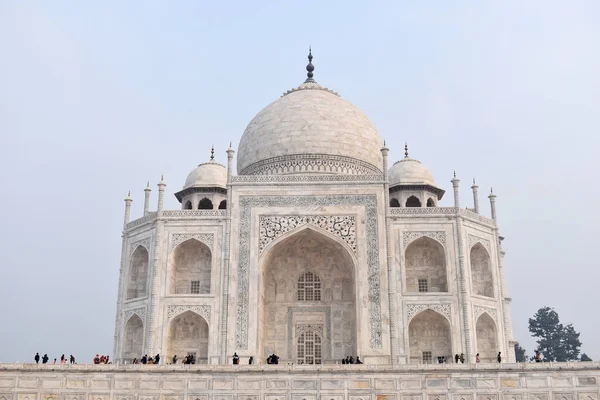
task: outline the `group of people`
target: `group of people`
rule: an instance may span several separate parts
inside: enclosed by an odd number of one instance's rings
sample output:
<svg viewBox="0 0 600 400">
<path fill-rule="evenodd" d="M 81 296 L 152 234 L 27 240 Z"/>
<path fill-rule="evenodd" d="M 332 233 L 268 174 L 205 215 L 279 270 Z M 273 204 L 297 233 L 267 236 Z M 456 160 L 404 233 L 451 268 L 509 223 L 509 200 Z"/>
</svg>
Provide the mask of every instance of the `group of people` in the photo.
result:
<svg viewBox="0 0 600 400">
<path fill-rule="evenodd" d="M 465 362 L 465 357 L 463 353 L 459 354 L 461 355 L 455 354 L 454 359 L 455 359 L 455 363 L 460 364 L 466 363 Z M 438 357 L 438 362 L 441 363 L 446 363 L 446 359 L 445 356 L 441 356 L 443 357 Z M 475 361 L 476 363 L 480 363 L 481 362 L 480 355 L 478 352 L 475 357 Z M 501 352 L 498 352 L 497 358 L 497 362 L 500 363 L 502 362 L 502 357 Z"/>
<path fill-rule="evenodd" d="M 96 364 L 111 364 L 110 360 L 109 359 L 110 356 L 106 355 L 107 356 L 103 355 L 96 354 L 96 355 L 93 360 L 93 363 Z"/>
<path fill-rule="evenodd" d="M 133 364 L 159 364 L 160 360 L 160 356 L 161 355 L 157 354 L 156 355 L 153 359 L 153 357 L 149 357 L 145 354 L 139 361 L 136 357 L 135 359 L 134 357 Z M 176 359 L 176 355 L 174 358 Z"/>
<path fill-rule="evenodd" d="M 196 359 L 195 355 L 191 354 L 192 355 L 185 356 L 182 362 L 184 364 L 196 364 Z M 178 360 L 178 359 L 177 355 L 174 355 L 172 359 L 172 364 L 176 364 Z"/>
<path fill-rule="evenodd" d="M 42 364 L 47 364 L 49 360 L 49 356 L 45 353 L 43 357 L 40 357 L 39 353 L 35 353 L 34 360 L 36 364 L 39 364 L 40 360 L 42 361 Z M 65 364 L 67 363 L 67 359 L 63 353 L 60 358 L 60 364 Z M 72 364 L 76 364 L 74 355 L 70 355 L 69 359 L 69 363 Z M 54 358 L 54 364 L 57 364 L 57 360 L 58 359 Z"/>
<path fill-rule="evenodd" d="M 357 355 L 356 360 L 351 356 L 346 356 L 346 358 L 342 359 L 342 364 L 363 364 L 363 363 L 359 358 Z"/>
</svg>

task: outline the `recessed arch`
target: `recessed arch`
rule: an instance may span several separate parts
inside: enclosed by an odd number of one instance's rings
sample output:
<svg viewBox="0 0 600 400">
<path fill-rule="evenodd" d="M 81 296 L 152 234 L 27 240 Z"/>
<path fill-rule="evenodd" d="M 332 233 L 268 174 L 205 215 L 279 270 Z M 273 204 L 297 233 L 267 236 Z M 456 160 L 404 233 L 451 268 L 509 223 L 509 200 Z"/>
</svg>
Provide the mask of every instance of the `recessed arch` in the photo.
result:
<svg viewBox="0 0 600 400">
<path fill-rule="evenodd" d="M 286 234 L 269 244 L 260 260 L 258 317 L 259 323 L 257 342 L 260 356 L 265 357 L 273 353 L 281 357 L 281 361 L 297 362 L 297 351 L 298 339 L 304 325 L 320 329 L 322 333 L 322 361 L 342 358 L 350 354 L 356 354 L 356 325 L 355 284 L 354 279 L 355 263 L 353 254 L 342 240 L 312 227 L 305 226 Z M 310 301 L 299 301 L 297 295 L 299 278 L 308 272 L 316 274 L 320 279 L 321 298 Z"/>
<path fill-rule="evenodd" d="M 183 207 L 183 209 L 188 210 L 192 210 L 193 208 L 192 203 L 189 199 L 188 201 L 186 201 Z"/>
<path fill-rule="evenodd" d="M 127 300 L 144 297 L 146 294 L 149 260 L 149 254 L 147 249 L 143 245 L 138 245 L 131 257 L 127 283 L 126 298 Z"/>
<path fill-rule="evenodd" d="M 210 249 L 206 244 L 199 241 L 194 238 L 190 238 L 176 246 L 171 256 L 171 264 L 169 278 L 170 294 L 210 294 L 211 288 L 212 262 L 212 253 Z"/>
<path fill-rule="evenodd" d="M 481 243 L 476 243 L 471 249 L 470 253 L 471 275 L 472 290 L 473 294 L 493 298 L 494 296 L 494 291 L 493 276 L 491 266 L 491 260 L 488 252 Z"/>
<path fill-rule="evenodd" d="M 427 201 L 426 206 L 429 207 L 435 207 L 435 200 L 434 202 L 433 198 L 428 198 Z"/>
<path fill-rule="evenodd" d="M 429 237 L 423 236 L 413 241 L 406 247 L 405 254 L 405 280 L 407 292 L 412 293 L 444 292 L 448 291 L 447 284 L 446 261 L 444 248 L 439 242 Z"/>
<path fill-rule="evenodd" d="M 390 200 L 390 207 L 400 207 L 400 204 L 398 199 L 394 198 L 393 198 L 391 199 Z"/>
<path fill-rule="evenodd" d="M 174 317 L 170 322 L 167 334 L 167 359 L 171 359 L 175 354 L 180 360 L 186 356 L 192 354 L 196 357 L 196 364 L 206 364 L 208 360 L 209 332 L 209 326 L 207 322 L 203 317 L 196 313 L 188 310 Z"/>
<path fill-rule="evenodd" d="M 123 342 L 123 346 L 122 359 L 126 361 L 131 361 L 135 358 L 141 359 L 143 350 L 143 339 L 144 325 L 142 320 L 138 315 L 134 313 L 127 322 L 125 326 Z"/>
<path fill-rule="evenodd" d="M 452 357 L 451 334 L 450 325 L 446 317 L 430 309 L 426 309 L 413 317 L 409 324 L 409 361 L 411 364 L 432 363 L 436 363 L 439 357 L 444 357 L 449 361 Z"/>
<path fill-rule="evenodd" d="M 198 209 L 213 209 L 213 204 L 211 200 L 207 198 L 202 198 L 204 199 L 201 199 L 198 205 Z"/>
<path fill-rule="evenodd" d="M 299 334 L 296 340 L 296 364 L 322 364 L 323 360 L 323 343 L 324 341 L 321 333 L 315 329 L 306 329 Z"/>
<path fill-rule="evenodd" d="M 498 351 L 502 351 L 498 348 L 497 329 L 496 324 L 491 316 L 486 311 L 479 316 L 476 323 L 477 351 L 480 355 L 481 362 L 495 362 Z"/>
<path fill-rule="evenodd" d="M 227 207 L 227 202 L 226 200 L 222 200 L 219 204 L 218 209 L 226 209 Z"/>
<path fill-rule="evenodd" d="M 421 207 L 421 201 L 415 196 L 413 195 L 407 198 L 405 205 L 407 207 Z"/>
</svg>

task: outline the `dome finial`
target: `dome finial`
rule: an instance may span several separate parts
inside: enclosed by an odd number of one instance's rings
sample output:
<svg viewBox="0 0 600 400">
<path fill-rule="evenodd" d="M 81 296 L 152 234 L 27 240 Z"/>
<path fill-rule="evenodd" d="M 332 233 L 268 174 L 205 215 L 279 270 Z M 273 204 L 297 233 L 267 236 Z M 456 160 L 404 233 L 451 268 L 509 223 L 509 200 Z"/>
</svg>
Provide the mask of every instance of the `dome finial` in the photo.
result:
<svg viewBox="0 0 600 400">
<path fill-rule="evenodd" d="M 210 161 L 214 161 L 214 145 L 212 145 L 211 150 L 211 154 Z"/>
<path fill-rule="evenodd" d="M 405 158 L 408 158 L 409 155 L 408 150 L 407 142 L 405 142 Z"/>
<path fill-rule="evenodd" d="M 307 72 L 308 70 L 306 82 L 314 82 L 313 75 L 314 67 L 312 63 L 312 59 L 313 59 L 312 53 L 311 46 L 309 46 L 309 53 L 308 58 L 309 62 L 307 66 L 306 67 Z"/>
</svg>

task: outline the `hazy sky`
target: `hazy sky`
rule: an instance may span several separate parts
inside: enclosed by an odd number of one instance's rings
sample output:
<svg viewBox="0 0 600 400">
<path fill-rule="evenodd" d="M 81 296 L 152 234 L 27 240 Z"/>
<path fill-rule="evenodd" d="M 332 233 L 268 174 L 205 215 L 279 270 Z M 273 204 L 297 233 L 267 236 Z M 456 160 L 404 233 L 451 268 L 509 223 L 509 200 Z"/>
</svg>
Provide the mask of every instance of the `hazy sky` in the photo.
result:
<svg viewBox="0 0 600 400">
<path fill-rule="evenodd" d="M 516 337 L 531 354 L 535 344 L 527 329 L 528 318 L 544 305 L 555 306 L 563 322 L 572 322 L 581 333 L 582 349 L 595 359 L 600 358 L 600 323 L 598 317 L 600 265 L 594 249 L 600 236 L 599 140 L 600 134 L 600 1 L 591 1 L 378 2 L 374 1 L 222 2 L 175 1 L 26 2 L 0 0 L 0 224 L 0 362 L 30 361 L 36 350 L 53 358 L 74 353 L 80 362 L 89 362 L 96 353 L 112 353 L 124 196 L 132 189 L 134 219 L 141 215 L 145 182 L 152 184 L 152 208 L 156 207 L 156 185 L 163 172 L 167 185 L 166 208 L 180 208 L 174 196 L 197 163 L 207 161 L 214 142 L 218 162 L 226 162 L 225 149 L 231 139 L 235 149 L 248 121 L 266 105 L 304 80 L 307 48 L 313 46 L 316 81 L 335 90 L 368 114 L 389 146 L 392 161 L 401 158 L 405 139 L 412 155 L 430 168 L 440 186 L 448 191 L 441 205 L 451 205 L 451 179 L 454 168 L 461 181 L 462 206 L 472 206 L 470 183 L 475 176 L 482 192 L 480 200 L 485 214 L 490 214 L 486 194 L 493 185 L 506 254 L 505 263 Z"/>
</svg>

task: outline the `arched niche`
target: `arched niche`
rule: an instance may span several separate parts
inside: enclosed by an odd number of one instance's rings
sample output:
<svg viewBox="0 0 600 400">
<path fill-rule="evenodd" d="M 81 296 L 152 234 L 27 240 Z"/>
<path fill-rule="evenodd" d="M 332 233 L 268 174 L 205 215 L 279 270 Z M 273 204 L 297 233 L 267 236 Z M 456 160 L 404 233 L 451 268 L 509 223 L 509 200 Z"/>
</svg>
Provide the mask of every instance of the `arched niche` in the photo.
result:
<svg viewBox="0 0 600 400">
<path fill-rule="evenodd" d="M 329 362 L 357 353 L 354 260 L 348 249 L 338 239 L 309 227 L 305 227 L 289 233 L 267 249 L 261 261 L 260 293 L 259 298 L 259 330 L 257 340 L 260 354 L 264 358 L 273 353 L 279 355 L 282 362 L 306 362 L 306 356 L 298 353 L 300 334 L 308 330 L 319 331 L 321 358 L 315 358 L 313 362 Z M 315 344 L 315 338 L 311 336 L 309 342 Z"/>
<path fill-rule="evenodd" d="M 219 204 L 218 209 L 226 209 L 227 207 L 227 202 L 226 200 L 222 200 Z"/>
<path fill-rule="evenodd" d="M 473 294 L 493 298 L 494 294 L 493 276 L 491 266 L 491 262 L 490 257 L 486 249 L 479 242 L 471 248 L 470 254 L 471 274 L 472 289 Z"/>
<path fill-rule="evenodd" d="M 206 244 L 194 239 L 190 239 L 178 245 L 175 249 L 172 258 L 172 264 L 170 278 L 170 294 L 210 294 L 211 288 L 211 277 L 212 255 L 210 248 Z"/>
<path fill-rule="evenodd" d="M 213 209 L 213 206 L 212 201 L 207 198 L 202 198 L 204 199 L 201 199 L 198 205 L 198 209 Z"/>
<path fill-rule="evenodd" d="M 143 355 L 143 336 L 144 328 L 142 320 L 137 314 L 133 314 L 126 323 L 124 332 L 123 343 L 122 359 L 130 363 L 135 358 L 140 359 Z"/>
<path fill-rule="evenodd" d="M 186 201 L 183 207 L 183 209 L 188 210 L 192 210 L 193 208 L 192 203 L 189 199 L 188 201 Z"/>
<path fill-rule="evenodd" d="M 421 207 L 421 202 L 415 195 L 411 196 L 406 200 L 405 206 L 408 207 Z"/>
<path fill-rule="evenodd" d="M 391 199 L 390 200 L 390 207 L 400 207 L 400 204 L 398 200 L 399 199 L 393 198 Z"/>
<path fill-rule="evenodd" d="M 130 262 L 129 274 L 127 284 L 126 299 L 128 300 L 146 296 L 147 279 L 148 275 L 149 255 L 147 249 L 141 245 L 137 247 L 132 255 Z"/>
<path fill-rule="evenodd" d="M 435 200 L 432 199 L 434 198 L 428 198 L 426 203 L 427 207 L 435 207 Z"/>
<path fill-rule="evenodd" d="M 206 364 L 208 360 L 209 332 L 209 326 L 205 319 L 199 315 L 191 311 L 187 311 L 174 318 L 170 323 L 167 336 L 167 360 L 171 360 L 175 354 L 181 361 L 185 356 L 193 354 L 196 358 L 196 364 Z"/>
<path fill-rule="evenodd" d="M 438 357 L 444 357 L 448 360 L 452 360 L 451 330 L 447 319 L 442 315 L 432 310 L 427 309 L 414 316 L 410 322 L 409 327 L 409 351 L 410 357 L 409 361 L 411 364 L 434 363 L 438 363 Z"/>
<path fill-rule="evenodd" d="M 428 237 L 422 237 L 410 243 L 405 250 L 406 282 L 406 292 L 413 293 L 447 292 L 447 279 L 445 254 L 444 249 L 440 243 Z"/>
<path fill-rule="evenodd" d="M 496 323 L 488 313 L 483 313 L 477 320 L 476 326 L 477 344 L 477 352 L 480 356 L 481 362 L 496 362 L 497 353 L 501 350 L 498 347 Z"/>
</svg>

